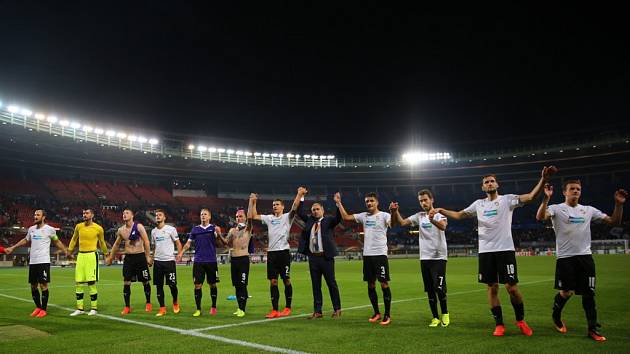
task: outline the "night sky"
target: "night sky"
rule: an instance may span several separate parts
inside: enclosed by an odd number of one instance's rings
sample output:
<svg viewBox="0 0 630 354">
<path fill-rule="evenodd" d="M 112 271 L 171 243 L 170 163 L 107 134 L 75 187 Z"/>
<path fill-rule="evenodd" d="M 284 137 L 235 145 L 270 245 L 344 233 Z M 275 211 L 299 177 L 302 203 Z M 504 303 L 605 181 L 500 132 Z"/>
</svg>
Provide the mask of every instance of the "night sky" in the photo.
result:
<svg viewBox="0 0 630 354">
<path fill-rule="evenodd" d="M 99 5 L 43 2 L 39 5 L 20 5 L 3 1 L 0 7 L 0 99 L 4 102 L 15 102 L 89 122 L 110 122 L 110 126 L 255 140 L 352 145 L 372 144 L 400 146 L 493 140 L 552 133 L 616 128 L 627 129 L 630 112 L 630 49 L 627 20 L 619 9 L 496 9 L 500 15 L 462 9 L 459 16 L 436 15 L 424 9 L 347 5 L 338 8 L 282 2 L 259 2 L 261 7 L 196 8 L 176 2 L 135 4 L 104 2 Z"/>
</svg>

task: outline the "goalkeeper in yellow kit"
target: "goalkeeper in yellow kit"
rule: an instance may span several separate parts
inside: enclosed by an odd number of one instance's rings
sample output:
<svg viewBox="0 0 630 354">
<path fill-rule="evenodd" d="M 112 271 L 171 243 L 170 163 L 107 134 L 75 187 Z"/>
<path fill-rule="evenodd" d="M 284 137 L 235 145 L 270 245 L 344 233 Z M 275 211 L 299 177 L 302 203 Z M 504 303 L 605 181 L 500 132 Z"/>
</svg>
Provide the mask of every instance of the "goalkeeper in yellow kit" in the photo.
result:
<svg viewBox="0 0 630 354">
<path fill-rule="evenodd" d="M 86 282 L 90 290 L 91 308 L 88 315 L 97 315 L 97 290 L 96 283 L 98 280 L 98 262 L 97 243 L 105 256 L 109 253 L 104 238 L 104 231 L 101 226 L 93 222 L 94 213 L 93 210 L 88 208 L 83 210 L 83 218 L 84 222 L 80 223 L 75 226 L 74 233 L 67 250 L 71 254 L 78 242 L 79 247 L 79 251 L 76 263 L 75 275 L 77 308 L 70 316 L 77 316 L 85 313 L 83 300 L 84 294 L 83 286 Z"/>
</svg>

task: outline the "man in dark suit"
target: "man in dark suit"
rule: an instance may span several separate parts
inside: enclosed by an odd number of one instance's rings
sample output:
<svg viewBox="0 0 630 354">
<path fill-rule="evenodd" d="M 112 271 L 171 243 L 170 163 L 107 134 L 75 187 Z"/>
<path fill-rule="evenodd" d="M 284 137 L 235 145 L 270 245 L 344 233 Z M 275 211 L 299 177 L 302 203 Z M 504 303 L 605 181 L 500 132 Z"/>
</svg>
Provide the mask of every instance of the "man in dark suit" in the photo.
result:
<svg viewBox="0 0 630 354">
<path fill-rule="evenodd" d="M 303 208 L 303 200 L 299 205 L 297 214 L 305 223 L 305 225 L 300 238 L 298 252 L 308 256 L 314 302 L 314 312 L 308 319 L 322 318 L 322 308 L 323 300 L 321 288 L 321 277 L 323 275 L 328 287 L 334 311 L 331 317 L 336 318 L 341 317 L 341 307 L 339 291 L 335 278 L 334 267 L 334 258 L 337 254 L 336 245 L 334 241 L 334 229 L 341 221 L 341 215 L 338 209 L 335 216 L 324 216 L 324 210 L 323 205 L 317 202 L 312 205 L 311 210 L 311 215 L 307 215 Z M 308 192 L 305 188 L 301 187 L 297 190 L 303 196 Z"/>
</svg>

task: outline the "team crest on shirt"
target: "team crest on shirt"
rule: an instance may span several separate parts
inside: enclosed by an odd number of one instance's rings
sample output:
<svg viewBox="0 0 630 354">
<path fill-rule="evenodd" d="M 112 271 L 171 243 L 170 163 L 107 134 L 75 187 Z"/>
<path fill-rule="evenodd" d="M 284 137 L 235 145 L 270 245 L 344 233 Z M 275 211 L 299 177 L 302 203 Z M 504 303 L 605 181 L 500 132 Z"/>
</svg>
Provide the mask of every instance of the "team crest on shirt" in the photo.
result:
<svg viewBox="0 0 630 354">
<path fill-rule="evenodd" d="M 499 207 L 497 206 L 499 206 L 499 202 L 497 201 L 494 202 L 495 206 Z"/>
</svg>

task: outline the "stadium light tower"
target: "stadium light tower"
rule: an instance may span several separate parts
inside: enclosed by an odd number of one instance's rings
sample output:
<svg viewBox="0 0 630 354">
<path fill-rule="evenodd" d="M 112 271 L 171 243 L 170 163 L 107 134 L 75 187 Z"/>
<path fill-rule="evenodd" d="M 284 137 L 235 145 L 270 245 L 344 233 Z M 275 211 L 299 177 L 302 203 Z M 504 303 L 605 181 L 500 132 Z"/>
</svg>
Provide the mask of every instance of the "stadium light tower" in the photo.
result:
<svg viewBox="0 0 630 354">
<path fill-rule="evenodd" d="M 441 152 L 437 153 L 430 153 L 419 151 L 410 151 L 402 154 L 402 160 L 407 163 L 413 165 L 423 162 L 428 161 L 436 161 L 440 160 L 442 161 L 451 159 L 450 153 Z"/>
</svg>

